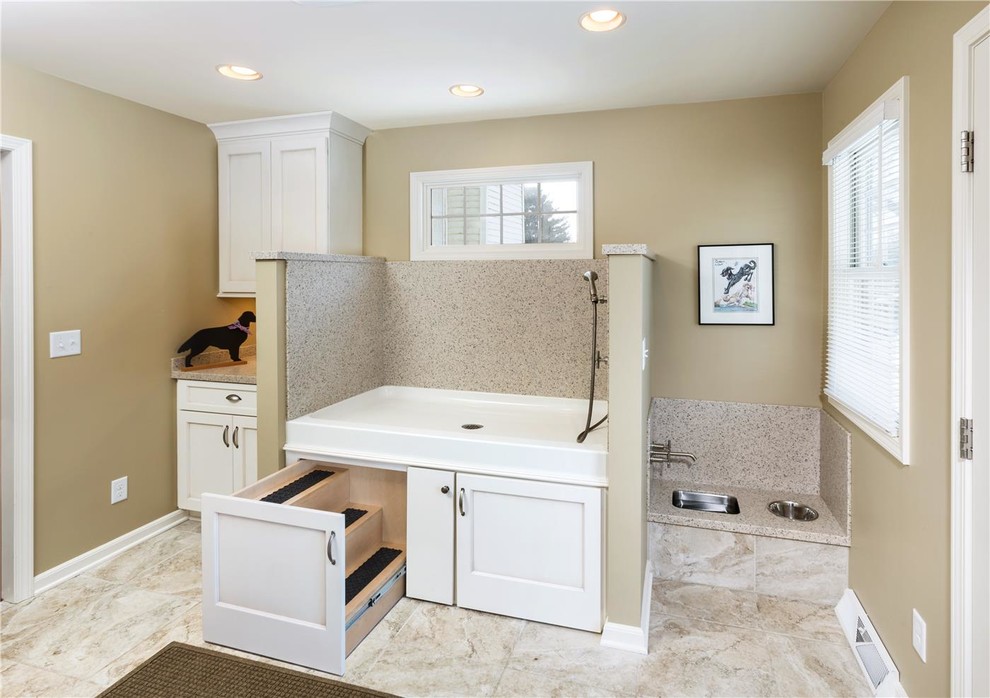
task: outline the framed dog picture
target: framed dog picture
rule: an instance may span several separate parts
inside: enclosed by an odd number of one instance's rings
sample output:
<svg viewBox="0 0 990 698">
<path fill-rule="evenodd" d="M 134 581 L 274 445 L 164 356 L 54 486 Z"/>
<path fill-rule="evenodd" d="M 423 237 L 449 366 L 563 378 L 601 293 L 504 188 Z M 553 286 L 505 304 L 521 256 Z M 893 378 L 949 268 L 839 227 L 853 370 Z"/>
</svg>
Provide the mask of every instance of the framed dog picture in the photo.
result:
<svg viewBox="0 0 990 698">
<path fill-rule="evenodd" d="M 774 325 L 774 245 L 770 243 L 758 244 L 698 245 L 699 276 L 699 325 Z"/>
</svg>

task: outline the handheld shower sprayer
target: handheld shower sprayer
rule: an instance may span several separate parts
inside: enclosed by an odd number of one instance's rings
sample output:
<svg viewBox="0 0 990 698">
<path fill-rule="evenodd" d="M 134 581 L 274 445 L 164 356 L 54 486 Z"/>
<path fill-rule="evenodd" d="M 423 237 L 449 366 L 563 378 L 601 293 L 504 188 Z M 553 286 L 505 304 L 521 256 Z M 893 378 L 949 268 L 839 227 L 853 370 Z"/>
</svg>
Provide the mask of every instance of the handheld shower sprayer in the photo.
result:
<svg viewBox="0 0 990 698">
<path fill-rule="evenodd" d="M 593 304 L 599 304 L 599 295 L 598 297 L 596 282 L 598 278 L 598 274 L 594 271 L 589 270 L 583 274 L 583 278 L 590 282 L 590 299 Z"/>
<path fill-rule="evenodd" d="M 589 270 L 583 274 L 583 278 L 589 282 L 590 298 L 593 310 L 592 317 L 591 368 L 589 398 L 587 418 L 585 428 L 577 437 L 577 443 L 583 443 L 590 432 L 602 424 L 608 418 L 607 414 L 594 424 L 592 424 L 594 405 L 596 371 L 599 361 L 602 360 L 597 349 L 598 304 L 606 302 L 605 296 L 598 296 L 596 282 L 599 275 L 594 271 Z"/>
</svg>

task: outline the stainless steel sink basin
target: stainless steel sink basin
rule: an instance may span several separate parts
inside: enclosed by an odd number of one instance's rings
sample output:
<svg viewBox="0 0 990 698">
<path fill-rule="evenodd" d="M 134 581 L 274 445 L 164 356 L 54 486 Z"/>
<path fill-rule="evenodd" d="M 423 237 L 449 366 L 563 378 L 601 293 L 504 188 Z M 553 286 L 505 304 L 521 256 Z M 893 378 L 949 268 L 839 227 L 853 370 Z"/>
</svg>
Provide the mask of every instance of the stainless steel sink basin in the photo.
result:
<svg viewBox="0 0 990 698">
<path fill-rule="evenodd" d="M 731 514 L 740 514 L 737 498 L 731 495 L 707 493 L 684 490 L 674 490 L 672 494 L 672 505 L 684 509 Z"/>
<path fill-rule="evenodd" d="M 791 520 L 804 521 L 814 521 L 820 516 L 814 508 L 797 502 L 785 500 L 772 501 L 768 506 L 768 510 L 777 516 Z"/>
</svg>

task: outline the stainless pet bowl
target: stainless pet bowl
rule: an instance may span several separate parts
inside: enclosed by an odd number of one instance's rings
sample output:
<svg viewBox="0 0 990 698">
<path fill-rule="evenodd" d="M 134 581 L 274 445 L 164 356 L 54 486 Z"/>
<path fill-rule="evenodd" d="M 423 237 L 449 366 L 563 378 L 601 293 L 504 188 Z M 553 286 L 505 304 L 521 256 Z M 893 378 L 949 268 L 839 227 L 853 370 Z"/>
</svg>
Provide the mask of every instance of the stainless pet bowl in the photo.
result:
<svg viewBox="0 0 990 698">
<path fill-rule="evenodd" d="M 814 508 L 797 502 L 784 500 L 772 501 L 768 506 L 768 510 L 775 515 L 784 518 L 800 521 L 814 521 L 820 516 Z"/>
</svg>

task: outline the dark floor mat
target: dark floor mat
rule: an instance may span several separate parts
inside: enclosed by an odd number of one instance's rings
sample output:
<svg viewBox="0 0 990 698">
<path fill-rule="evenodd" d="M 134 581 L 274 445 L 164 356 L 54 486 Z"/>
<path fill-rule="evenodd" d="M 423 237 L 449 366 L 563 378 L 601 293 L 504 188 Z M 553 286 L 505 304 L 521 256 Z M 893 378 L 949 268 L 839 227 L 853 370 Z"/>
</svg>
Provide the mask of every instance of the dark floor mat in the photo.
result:
<svg viewBox="0 0 990 698">
<path fill-rule="evenodd" d="M 351 573 L 346 579 L 345 603 L 349 603 L 358 594 L 397 557 L 401 554 L 400 550 L 382 547 L 371 556 L 358 568 Z"/>
<path fill-rule="evenodd" d="M 343 511 L 345 518 L 345 528 L 350 527 L 355 522 L 367 514 L 367 510 L 365 510 L 354 508 L 348 508 Z"/>
<path fill-rule="evenodd" d="M 329 477 L 333 475 L 334 471 L 322 470 L 314 470 L 262 498 L 261 501 L 273 503 L 283 503 Z"/>
</svg>

